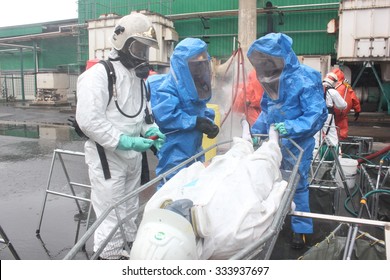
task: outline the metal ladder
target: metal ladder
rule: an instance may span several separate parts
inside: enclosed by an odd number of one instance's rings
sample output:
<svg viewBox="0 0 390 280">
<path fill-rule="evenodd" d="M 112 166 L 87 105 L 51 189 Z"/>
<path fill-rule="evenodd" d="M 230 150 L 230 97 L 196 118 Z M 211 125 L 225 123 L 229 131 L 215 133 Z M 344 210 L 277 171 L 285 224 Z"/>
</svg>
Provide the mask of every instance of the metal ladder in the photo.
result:
<svg viewBox="0 0 390 280">
<path fill-rule="evenodd" d="M 8 238 L 6 234 L 0 224 L 0 244 L 5 244 L 8 248 L 12 254 L 15 259 L 16 260 L 20 260 L 20 258 L 12 244 Z"/>
<path fill-rule="evenodd" d="M 80 205 L 79 201 L 83 201 L 89 204 L 87 215 L 86 224 L 88 229 L 90 221 L 92 206 L 91 199 L 79 196 L 76 195 L 75 187 L 78 187 L 90 190 L 92 186 L 71 181 L 68 170 L 67 170 L 63 156 L 64 155 L 75 156 L 80 157 L 84 157 L 85 155 L 84 153 L 66 150 L 59 149 L 55 149 L 53 153 L 48 179 L 47 186 L 45 191 L 45 195 L 43 201 L 38 227 L 36 231 L 37 238 L 39 237 L 45 209 L 48 195 L 52 195 L 59 196 L 67 198 L 74 199 L 78 209 L 80 215 L 85 213 Z M 51 182 L 54 168 L 57 158 L 61 164 L 62 170 L 65 176 L 67 183 L 66 183 L 72 195 L 65 193 L 51 190 Z"/>
</svg>

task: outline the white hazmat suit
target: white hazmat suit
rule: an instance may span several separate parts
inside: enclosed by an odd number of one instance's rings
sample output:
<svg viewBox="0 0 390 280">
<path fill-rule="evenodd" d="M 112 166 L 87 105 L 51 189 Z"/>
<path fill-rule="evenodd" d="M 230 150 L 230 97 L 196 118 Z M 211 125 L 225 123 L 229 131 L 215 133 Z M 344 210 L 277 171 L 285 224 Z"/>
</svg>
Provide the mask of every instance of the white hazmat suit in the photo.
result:
<svg viewBox="0 0 390 280">
<path fill-rule="evenodd" d="M 337 128 L 335 123 L 335 119 L 333 110 L 336 108 L 340 110 L 344 110 L 347 106 L 346 102 L 337 91 L 334 87 L 337 81 L 337 76 L 333 73 L 328 73 L 324 79 L 323 84 L 325 92 L 325 97 L 326 105 L 328 109 L 328 116 L 326 121 L 322 129 L 315 135 L 316 143 L 315 147 L 317 150 L 325 136 L 326 136 L 333 146 L 337 147 L 339 143 Z"/>
<path fill-rule="evenodd" d="M 142 140 L 139 135 L 147 135 L 147 131 L 153 128 L 158 129 L 156 124 L 147 124 L 145 120 L 145 108 L 146 104 L 145 91 L 141 91 L 141 78 L 137 77 L 135 69 L 130 67 L 125 67 L 121 58 L 119 50 L 113 49 L 109 56 L 115 71 L 117 100 L 113 97 L 109 103 L 108 77 L 105 67 L 99 62 L 79 76 L 77 86 L 77 105 L 76 118 L 81 130 L 90 138 L 85 144 L 85 159 L 89 169 L 89 175 L 92 187 L 91 200 L 95 212 L 98 217 L 108 208 L 136 189 L 140 185 L 141 171 L 141 150 L 130 147 L 120 148 L 122 137 L 132 140 Z M 144 15 L 138 14 L 123 17 L 116 28 L 113 37 L 116 43 L 121 48 L 129 38 L 134 39 L 133 32 L 138 36 L 135 40 L 144 35 L 143 30 L 150 30 L 151 24 Z M 125 243 L 118 229 L 100 255 L 101 259 L 120 259 Z M 94 239 L 94 251 L 98 250 L 107 238 L 109 233 L 117 223 L 116 215 L 113 210 L 95 232 Z M 138 197 L 134 197 L 118 207 L 120 217 L 123 218 L 138 207 Z M 135 222 L 136 216 L 125 222 L 124 228 L 127 243 L 134 240 L 137 228 Z M 97 151 L 96 142 L 104 148 L 111 175 L 107 180 L 103 175 L 102 164 Z M 132 117 L 124 116 L 116 106 L 116 102 L 121 110 Z M 149 140 L 144 141 L 150 144 Z M 129 64 L 133 61 L 129 59 Z M 146 150 L 148 146 L 142 148 Z M 149 40 L 154 42 L 153 38 Z"/>
</svg>

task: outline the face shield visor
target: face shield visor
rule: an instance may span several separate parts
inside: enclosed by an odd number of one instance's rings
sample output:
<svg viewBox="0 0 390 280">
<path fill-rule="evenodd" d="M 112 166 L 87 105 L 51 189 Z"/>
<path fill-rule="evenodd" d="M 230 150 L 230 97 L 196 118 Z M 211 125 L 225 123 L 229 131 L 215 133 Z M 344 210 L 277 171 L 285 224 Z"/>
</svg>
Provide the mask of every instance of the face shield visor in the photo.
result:
<svg viewBox="0 0 390 280">
<path fill-rule="evenodd" d="M 150 47 L 152 47 L 156 49 L 159 49 L 156 33 L 154 28 L 151 25 L 147 31 L 143 32 L 135 33 L 132 37 L 141 43 L 142 43 Z"/>
<path fill-rule="evenodd" d="M 204 52 L 190 59 L 188 62 L 189 69 L 197 91 L 199 100 L 207 99 L 211 97 L 211 71 L 207 52 Z"/>
<path fill-rule="evenodd" d="M 282 73 L 284 66 L 284 59 L 282 58 L 276 57 L 262 53 L 254 50 L 248 58 L 253 66 L 256 70 L 257 77 L 259 81 L 271 99 L 275 100 L 279 99 L 279 89 L 280 77 Z"/>
<path fill-rule="evenodd" d="M 150 46 L 146 45 L 134 38 L 130 38 L 126 43 L 122 50 L 119 53 L 119 59 L 124 66 L 129 69 L 134 69 L 138 78 L 147 78 L 149 71 L 149 50 Z"/>
<path fill-rule="evenodd" d="M 139 60 L 144 62 L 149 60 L 149 46 L 144 44 L 143 43 L 136 40 L 135 40 L 131 42 L 128 48 L 128 51 L 130 55 Z"/>
</svg>

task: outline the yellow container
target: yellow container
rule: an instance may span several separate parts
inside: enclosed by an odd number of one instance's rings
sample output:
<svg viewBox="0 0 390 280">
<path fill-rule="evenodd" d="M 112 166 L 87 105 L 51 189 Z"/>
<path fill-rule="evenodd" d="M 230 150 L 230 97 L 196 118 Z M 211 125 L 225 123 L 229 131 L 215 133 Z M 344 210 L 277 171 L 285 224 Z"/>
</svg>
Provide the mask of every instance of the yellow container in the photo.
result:
<svg viewBox="0 0 390 280">
<path fill-rule="evenodd" d="M 215 112 L 215 117 L 214 121 L 217 126 L 220 127 L 221 118 L 219 108 L 219 106 L 215 104 L 207 104 L 207 107 L 213 109 Z M 204 133 L 202 141 L 202 145 L 203 149 L 205 149 L 211 146 L 216 144 L 218 136 L 213 139 L 206 138 L 208 137 Z M 211 150 L 205 153 L 205 161 L 208 161 L 212 159 L 217 153 L 217 148 L 215 148 Z"/>
</svg>

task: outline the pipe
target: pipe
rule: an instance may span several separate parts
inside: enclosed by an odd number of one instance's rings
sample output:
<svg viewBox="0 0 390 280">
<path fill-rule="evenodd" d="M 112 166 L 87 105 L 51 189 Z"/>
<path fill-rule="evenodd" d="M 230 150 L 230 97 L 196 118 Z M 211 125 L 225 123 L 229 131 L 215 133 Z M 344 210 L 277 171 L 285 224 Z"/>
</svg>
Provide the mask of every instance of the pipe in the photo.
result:
<svg viewBox="0 0 390 280">
<path fill-rule="evenodd" d="M 276 12 L 282 10 L 287 10 L 283 12 L 303 12 L 312 9 L 302 9 L 305 8 L 319 8 L 319 11 L 323 11 L 325 6 L 336 6 L 338 9 L 340 2 L 331 2 L 333 3 L 312 4 L 300 5 L 280 6 L 276 6 L 272 9 L 266 8 L 257 8 L 256 11 L 257 14 L 265 14 L 271 11 Z M 237 8 L 233 10 L 212 11 L 204 12 L 187 13 L 179 14 L 173 14 L 164 16 L 172 20 L 182 20 L 203 17 L 214 17 L 233 16 L 237 16 L 239 12 Z M 288 10 L 294 8 L 300 8 L 296 10 Z"/>
<path fill-rule="evenodd" d="M 19 36 L 13 37 L 2 38 L 0 39 L 0 43 L 3 42 L 10 42 L 15 41 L 17 42 L 34 40 L 35 39 L 44 39 L 62 36 L 73 36 L 75 32 L 71 31 L 62 31 L 61 29 L 66 27 L 67 28 L 72 27 L 83 28 L 87 28 L 87 24 L 74 24 L 76 25 L 71 25 L 59 26 L 59 31 L 36 34 Z M 34 47 L 22 46 L 25 48 L 32 48 Z"/>
<path fill-rule="evenodd" d="M 366 160 L 370 160 L 379 156 L 389 151 L 390 151 L 390 145 L 378 151 L 363 158 L 357 159 L 358 163 L 359 164 L 363 163 Z"/>
</svg>

